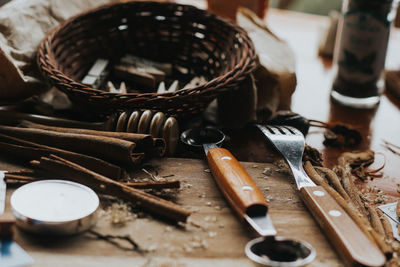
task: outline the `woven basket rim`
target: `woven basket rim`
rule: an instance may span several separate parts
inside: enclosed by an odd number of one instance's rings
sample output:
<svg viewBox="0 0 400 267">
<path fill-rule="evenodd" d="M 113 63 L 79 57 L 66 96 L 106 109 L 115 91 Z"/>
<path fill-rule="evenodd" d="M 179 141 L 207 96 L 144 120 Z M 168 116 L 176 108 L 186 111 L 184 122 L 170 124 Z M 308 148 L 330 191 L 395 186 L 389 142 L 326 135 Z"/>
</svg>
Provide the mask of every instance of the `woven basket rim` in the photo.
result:
<svg viewBox="0 0 400 267">
<path fill-rule="evenodd" d="M 188 88 L 184 90 L 180 90 L 173 92 L 155 93 L 157 92 L 139 93 L 136 92 L 123 94 L 119 93 L 112 93 L 93 88 L 75 80 L 55 67 L 53 63 L 57 61 L 54 57 L 50 60 L 48 53 L 51 49 L 51 44 L 54 40 L 55 36 L 67 25 L 81 19 L 86 16 L 111 8 L 115 6 L 120 6 L 145 2 L 128 1 L 130 2 L 117 2 L 106 4 L 90 10 L 82 12 L 66 20 L 53 29 L 44 37 L 39 46 L 38 51 L 45 52 L 43 55 L 37 54 L 37 60 L 39 67 L 41 64 L 41 56 L 47 57 L 46 62 L 42 61 L 44 65 L 62 77 L 63 82 L 79 87 L 79 91 L 83 94 L 90 94 L 98 96 L 107 96 L 148 97 L 156 95 L 158 96 L 167 97 L 196 94 L 196 92 L 204 93 L 208 90 L 215 90 L 224 85 L 219 82 L 222 80 L 227 79 L 234 79 L 239 75 L 248 74 L 252 72 L 255 68 L 256 55 L 254 51 L 254 46 L 246 31 L 235 23 L 219 16 L 207 10 L 203 10 L 191 5 L 182 4 L 167 2 L 146 1 L 145 3 L 157 5 L 174 6 L 191 9 L 201 13 L 203 16 L 211 18 L 225 24 L 236 32 L 237 38 L 241 38 L 241 42 L 248 48 L 248 54 L 241 64 L 236 64 L 232 69 L 228 69 L 225 73 L 215 77 L 198 86 Z"/>
</svg>

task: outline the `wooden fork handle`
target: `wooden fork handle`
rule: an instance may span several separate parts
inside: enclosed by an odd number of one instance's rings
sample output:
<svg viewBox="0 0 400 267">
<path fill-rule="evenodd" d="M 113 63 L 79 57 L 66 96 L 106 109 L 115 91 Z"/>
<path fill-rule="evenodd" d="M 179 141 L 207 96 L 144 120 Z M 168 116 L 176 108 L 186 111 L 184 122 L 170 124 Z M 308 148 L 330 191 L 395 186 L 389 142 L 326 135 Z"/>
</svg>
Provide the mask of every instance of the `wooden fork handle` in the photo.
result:
<svg viewBox="0 0 400 267">
<path fill-rule="evenodd" d="M 356 224 L 331 196 L 320 186 L 304 187 L 300 189 L 303 200 L 331 243 L 342 258 L 347 266 L 383 266 L 385 263 L 385 258 L 383 254 L 364 234 Z"/>
<path fill-rule="evenodd" d="M 264 214 L 267 210 L 267 202 L 253 180 L 246 171 L 228 150 L 221 148 L 213 148 L 208 151 L 207 158 L 210 169 L 217 184 L 223 194 L 237 214 L 241 217 L 243 217 L 245 213 L 252 213 L 254 212 Z"/>
</svg>

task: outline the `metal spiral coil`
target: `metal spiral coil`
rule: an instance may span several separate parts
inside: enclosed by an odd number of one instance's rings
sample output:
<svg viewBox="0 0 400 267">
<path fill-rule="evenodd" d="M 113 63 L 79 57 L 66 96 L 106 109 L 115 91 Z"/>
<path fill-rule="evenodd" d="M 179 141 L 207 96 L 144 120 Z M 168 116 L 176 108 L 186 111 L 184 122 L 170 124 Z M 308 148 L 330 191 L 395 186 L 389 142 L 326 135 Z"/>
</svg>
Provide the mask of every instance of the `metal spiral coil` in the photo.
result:
<svg viewBox="0 0 400 267">
<path fill-rule="evenodd" d="M 149 134 L 154 138 L 164 138 L 166 145 L 166 156 L 174 156 L 179 140 L 179 128 L 178 121 L 173 117 L 167 117 L 163 112 L 156 112 L 149 110 L 141 111 L 135 110 L 112 114 L 106 121 L 98 122 L 87 122 L 34 114 L 24 113 L 6 110 L 0 110 L 0 122 L 14 123 L 26 120 L 46 125 L 63 127 L 82 128 L 87 129 L 134 133 Z"/>
</svg>

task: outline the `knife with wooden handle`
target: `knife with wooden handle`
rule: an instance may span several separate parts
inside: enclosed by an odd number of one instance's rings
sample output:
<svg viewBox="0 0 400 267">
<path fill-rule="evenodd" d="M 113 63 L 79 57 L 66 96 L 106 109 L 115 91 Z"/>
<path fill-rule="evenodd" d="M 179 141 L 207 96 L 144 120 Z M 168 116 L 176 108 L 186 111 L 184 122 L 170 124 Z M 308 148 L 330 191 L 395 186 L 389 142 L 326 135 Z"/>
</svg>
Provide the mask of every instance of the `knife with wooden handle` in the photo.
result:
<svg viewBox="0 0 400 267">
<path fill-rule="evenodd" d="M 223 148 L 215 147 L 207 151 L 207 158 L 210 169 L 218 186 L 229 203 L 238 216 L 244 219 L 262 236 L 272 236 L 276 234 L 276 231 L 272 224 L 270 217 L 267 213 L 268 205 L 262 193 L 247 172 L 229 151 Z"/>
</svg>

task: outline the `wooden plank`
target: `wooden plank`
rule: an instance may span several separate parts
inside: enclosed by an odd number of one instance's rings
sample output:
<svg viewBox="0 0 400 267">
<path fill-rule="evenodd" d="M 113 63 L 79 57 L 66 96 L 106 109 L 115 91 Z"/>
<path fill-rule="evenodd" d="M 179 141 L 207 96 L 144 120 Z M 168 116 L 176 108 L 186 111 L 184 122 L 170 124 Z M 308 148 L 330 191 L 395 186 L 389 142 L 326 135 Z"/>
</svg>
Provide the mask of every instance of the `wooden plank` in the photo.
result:
<svg viewBox="0 0 400 267">
<path fill-rule="evenodd" d="M 141 254 L 137 252 L 121 250 L 106 242 L 98 240 L 88 233 L 67 237 L 46 237 L 29 234 L 18 230 L 16 234 L 16 240 L 35 260 L 34 266 L 72 266 L 138 266 L 255 266 L 252 262 L 245 257 L 244 248 L 247 242 L 258 236 L 248 225 L 233 214 L 215 184 L 205 162 L 201 160 L 167 158 L 159 160 L 154 160 L 146 164 L 158 171 L 159 176 L 173 175 L 172 179 L 179 179 L 182 183 L 182 188 L 173 200 L 194 212 L 189 219 L 201 228 L 188 224 L 183 227 L 174 226 L 147 215 L 128 222 L 123 226 L 114 226 L 105 216 L 101 216 L 94 230 L 102 234 L 129 235 L 142 247 L 152 251 Z M 270 214 L 279 235 L 306 240 L 317 249 L 317 258 L 310 266 L 320 266 L 324 264 L 331 266 L 342 266 L 341 262 L 300 200 L 292 178 L 288 174 L 276 172 L 276 167 L 271 164 L 249 163 L 242 163 L 251 176 L 269 201 Z M 149 178 L 143 171 L 137 171 L 132 174 L 138 178 Z M 270 169 L 271 175 L 262 174 L 265 168 Z M 11 168 L 0 163 L 0 167 Z M 8 193 L 9 198 L 12 189 Z"/>
</svg>

